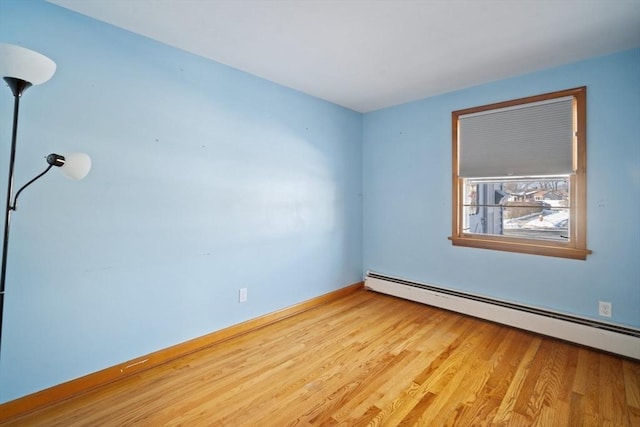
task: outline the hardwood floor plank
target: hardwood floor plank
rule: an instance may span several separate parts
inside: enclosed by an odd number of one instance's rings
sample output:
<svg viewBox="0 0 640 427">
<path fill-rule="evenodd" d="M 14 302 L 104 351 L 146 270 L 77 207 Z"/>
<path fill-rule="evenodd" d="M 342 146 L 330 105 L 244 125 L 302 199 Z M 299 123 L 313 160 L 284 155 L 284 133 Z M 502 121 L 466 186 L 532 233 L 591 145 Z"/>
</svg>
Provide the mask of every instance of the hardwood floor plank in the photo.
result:
<svg viewBox="0 0 640 427">
<path fill-rule="evenodd" d="M 529 395 L 529 390 L 525 388 L 526 381 L 530 373 L 530 367 L 535 361 L 538 356 L 538 351 L 543 341 L 540 337 L 532 339 L 528 344 L 527 349 L 518 366 L 517 371 L 510 384 L 506 394 L 499 407 L 495 417 L 495 423 L 498 425 L 509 425 L 514 418 L 523 418 L 524 416 L 517 413 L 515 408 L 520 398 L 520 394 Z"/>
<path fill-rule="evenodd" d="M 640 410 L 634 407 L 629 407 L 628 413 L 630 421 L 630 425 L 633 426 L 640 426 Z"/>
<path fill-rule="evenodd" d="M 559 401 L 559 396 L 562 385 L 564 371 L 567 360 L 567 346 L 560 342 L 556 341 L 551 341 L 552 345 L 552 350 L 550 354 L 550 358 L 546 360 L 534 386 L 532 395 L 528 402 L 527 413 L 530 419 L 540 422 L 544 420 L 553 421 L 553 412 Z"/>
<path fill-rule="evenodd" d="M 550 407 L 553 414 L 551 425 L 558 426 L 571 425 L 571 417 L 570 419 L 571 411 L 571 406 L 570 399 L 568 400 L 559 399 L 557 402 Z"/>
<path fill-rule="evenodd" d="M 585 412 L 584 395 L 576 392 L 572 392 L 572 393 L 569 411 L 569 418 L 571 422 L 571 425 L 580 426 L 588 426 L 584 416 Z"/>
<path fill-rule="evenodd" d="M 629 425 L 629 418 L 627 408 L 625 386 L 621 359 L 608 355 L 601 355 L 600 362 L 600 387 L 601 393 L 600 398 L 602 403 L 600 407 L 600 411 L 601 419 L 604 424 L 623 427 Z"/>
<path fill-rule="evenodd" d="M 626 360 L 622 360 L 623 370 L 623 375 L 625 383 L 626 404 L 635 409 L 640 410 L 640 364 L 630 362 Z"/>
<path fill-rule="evenodd" d="M 520 332 L 512 329 L 507 329 L 505 336 L 500 345 L 490 357 L 488 363 L 489 377 L 475 399 L 465 404 L 455 415 L 451 420 L 453 425 L 490 425 L 494 419 L 500 405 L 516 372 L 518 364 L 527 349 L 527 342 L 519 337 Z"/>
<path fill-rule="evenodd" d="M 541 400 L 543 396 L 540 395 L 540 390 L 536 387 L 539 383 L 539 379 L 543 371 L 553 356 L 553 341 L 544 340 L 539 348 L 535 358 L 528 370 L 526 378 L 523 386 L 522 391 L 519 395 L 514 408 L 514 411 L 524 417 L 531 424 L 534 418 L 538 415 L 541 408 Z"/>
<path fill-rule="evenodd" d="M 565 347 L 568 353 L 566 363 L 563 370 L 561 387 L 558 394 L 558 399 L 559 399 L 566 403 L 570 403 L 571 401 L 578 370 L 579 352 L 579 348 L 565 343 Z"/>
<path fill-rule="evenodd" d="M 402 427 L 406 426 L 423 425 L 427 425 L 428 421 L 426 420 L 424 416 L 432 405 L 434 401 L 437 397 L 434 393 L 426 392 L 412 409 L 397 425 Z"/>
<path fill-rule="evenodd" d="M 583 399 L 584 414 L 583 418 L 585 425 L 596 426 L 601 425 L 600 412 L 600 379 L 600 355 L 601 354 L 589 351 L 585 351 L 587 368 L 585 374 L 587 376 L 585 393 Z"/>
<path fill-rule="evenodd" d="M 577 393 L 581 395 L 585 395 L 587 390 L 588 370 L 589 365 L 588 362 L 588 357 L 589 353 L 586 349 L 580 348 L 578 350 L 578 359 L 576 363 L 576 370 L 574 380 L 572 384 L 572 391 Z"/>
<path fill-rule="evenodd" d="M 362 290 L 335 301 L 236 337 L 61 403 L 7 422 L 6 426 L 188 426 L 192 425 L 281 427 L 286 426 L 565 426 L 640 425 L 640 362 L 624 359 L 552 339 L 420 304 Z"/>
<path fill-rule="evenodd" d="M 457 373 L 439 392 L 437 398 L 422 417 L 423 422 L 427 425 L 436 423 L 440 420 L 447 420 L 451 423 L 455 422 L 455 417 L 463 410 L 464 406 L 477 401 L 478 397 L 492 373 L 495 365 L 491 363 L 491 357 L 497 350 L 506 335 L 506 330 L 495 324 L 486 324 L 492 328 L 482 329 L 475 329 L 476 333 L 470 336 L 477 339 L 474 345 L 478 350 L 469 352 L 467 357 L 462 360 Z M 433 392 L 429 387 L 428 391 Z"/>
</svg>

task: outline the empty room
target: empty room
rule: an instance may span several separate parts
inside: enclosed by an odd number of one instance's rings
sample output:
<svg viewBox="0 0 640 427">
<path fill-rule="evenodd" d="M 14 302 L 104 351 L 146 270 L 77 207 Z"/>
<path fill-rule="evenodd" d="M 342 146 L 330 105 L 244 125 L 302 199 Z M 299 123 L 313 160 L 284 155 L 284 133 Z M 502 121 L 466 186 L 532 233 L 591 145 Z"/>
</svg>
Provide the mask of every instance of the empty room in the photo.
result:
<svg viewBox="0 0 640 427">
<path fill-rule="evenodd" d="M 0 298 L 0 425 L 23 426 L 640 426 L 640 0 L 0 0 L 0 198 L 5 201 Z"/>
</svg>

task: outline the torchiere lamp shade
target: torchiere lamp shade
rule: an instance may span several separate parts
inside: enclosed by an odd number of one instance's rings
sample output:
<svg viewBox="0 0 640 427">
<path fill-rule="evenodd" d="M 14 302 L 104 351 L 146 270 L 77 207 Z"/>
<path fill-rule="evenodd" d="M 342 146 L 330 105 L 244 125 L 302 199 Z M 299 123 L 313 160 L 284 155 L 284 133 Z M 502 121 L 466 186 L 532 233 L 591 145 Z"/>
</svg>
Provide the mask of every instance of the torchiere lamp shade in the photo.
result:
<svg viewBox="0 0 640 427">
<path fill-rule="evenodd" d="M 5 43 L 0 43 L 0 78 L 9 77 L 23 80 L 33 85 L 38 85 L 46 82 L 52 77 L 56 70 L 56 66 L 55 62 L 43 55 L 34 51 L 18 46 Z"/>
</svg>

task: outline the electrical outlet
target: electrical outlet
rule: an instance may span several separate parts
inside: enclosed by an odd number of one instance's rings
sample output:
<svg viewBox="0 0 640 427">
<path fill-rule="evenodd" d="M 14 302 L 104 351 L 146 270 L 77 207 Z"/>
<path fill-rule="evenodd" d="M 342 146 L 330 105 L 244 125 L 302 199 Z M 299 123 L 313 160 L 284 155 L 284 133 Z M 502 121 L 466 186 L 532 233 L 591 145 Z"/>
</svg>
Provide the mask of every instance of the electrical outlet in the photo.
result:
<svg viewBox="0 0 640 427">
<path fill-rule="evenodd" d="M 247 301 L 247 288 L 240 288 L 239 291 L 239 302 L 242 303 Z"/>
<path fill-rule="evenodd" d="M 599 301 L 599 315 L 603 317 L 612 317 L 612 304 L 609 302 Z"/>
</svg>

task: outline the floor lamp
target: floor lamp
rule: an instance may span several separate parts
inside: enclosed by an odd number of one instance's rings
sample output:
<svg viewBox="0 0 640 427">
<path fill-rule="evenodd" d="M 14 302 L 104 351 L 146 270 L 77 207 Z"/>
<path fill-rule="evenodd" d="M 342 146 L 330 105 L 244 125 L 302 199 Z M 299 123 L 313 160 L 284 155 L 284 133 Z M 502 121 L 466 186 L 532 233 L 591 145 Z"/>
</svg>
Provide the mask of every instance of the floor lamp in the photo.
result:
<svg viewBox="0 0 640 427">
<path fill-rule="evenodd" d="M 91 161 L 88 155 L 81 153 L 76 153 L 64 156 L 52 153 L 45 158 L 49 166 L 42 172 L 24 185 L 13 196 L 13 180 L 16 149 L 18 120 L 20 99 L 25 90 L 32 86 L 44 83 L 52 77 L 57 65 L 50 59 L 45 56 L 31 50 L 15 45 L 0 43 L 0 75 L 4 80 L 13 93 L 14 99 L 13 121 L 12 130 L 8 180 L 1 268 L 0 277 L 0 347 L 2 342 L 2 327 L 9 235 L 11 212 L 15 211 L 18 197 L 23 190 L 44 175 L 54 166 L 58 167 L 68 177 L 78 180 L 84 178 L 91 168 Z"/>
</svg>

